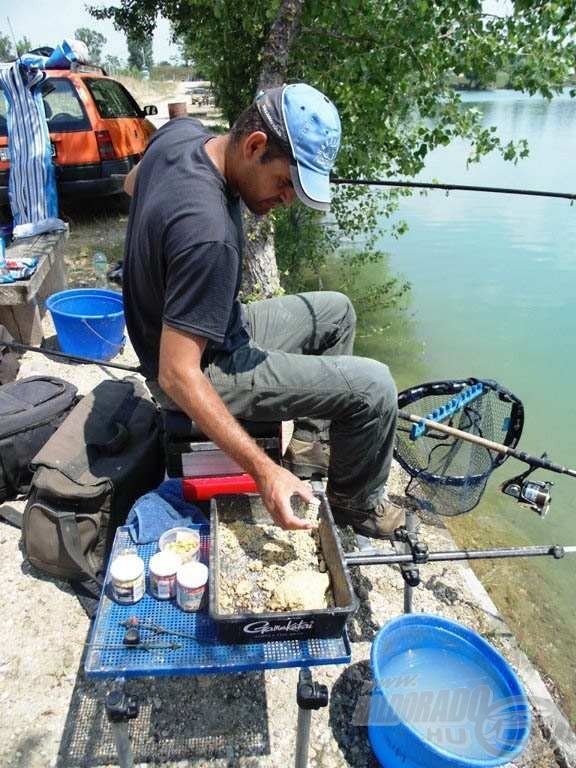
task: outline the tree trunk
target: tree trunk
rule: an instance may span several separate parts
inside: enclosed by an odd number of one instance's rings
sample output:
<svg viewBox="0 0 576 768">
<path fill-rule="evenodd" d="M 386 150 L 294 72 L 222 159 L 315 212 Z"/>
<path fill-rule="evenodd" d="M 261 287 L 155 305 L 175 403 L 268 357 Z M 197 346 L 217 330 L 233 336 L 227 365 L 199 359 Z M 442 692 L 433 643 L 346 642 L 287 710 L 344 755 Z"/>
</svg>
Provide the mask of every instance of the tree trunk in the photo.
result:
<svg viewBox="0 0 576 768">
<path fill-rule="evenodd" d="M 273 222 L 268 218 L 255 216 L 244 208 L 245 249 L 244 294 L 264 298 L 276 294 L 280 287 L 280 283 L 275 254 Z M 257 91 L 280 86 L 284 81 L 290 49 L 298 33 L 304 0 L 282 0 L 262 55 L 262 64 Z"/>
</svg>

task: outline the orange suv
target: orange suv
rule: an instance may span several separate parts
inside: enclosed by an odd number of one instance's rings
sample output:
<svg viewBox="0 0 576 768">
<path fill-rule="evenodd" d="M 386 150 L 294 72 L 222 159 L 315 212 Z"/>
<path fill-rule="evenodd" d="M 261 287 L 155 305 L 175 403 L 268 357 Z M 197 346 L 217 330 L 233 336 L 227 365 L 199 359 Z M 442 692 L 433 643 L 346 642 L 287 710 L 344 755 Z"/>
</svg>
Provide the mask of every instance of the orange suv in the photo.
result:
<svg viewBox="0 0 576 768">
<path fill-rule="evenodd" d="M 47 77 L 41 86 L 56 173 L 59 198 L 105 196 L 121 193 L 125 176 L 141 157 L 155 127 L 145 116 L 157 114 L 156 106 L 140 107 L 125 87 L 98 68 L 77 65 L 72 70 L 46 70 Z M 7 106 L 0 87 L 0 205 L 8 204 L 9 154 L 7 120 Z"/>
</svg>

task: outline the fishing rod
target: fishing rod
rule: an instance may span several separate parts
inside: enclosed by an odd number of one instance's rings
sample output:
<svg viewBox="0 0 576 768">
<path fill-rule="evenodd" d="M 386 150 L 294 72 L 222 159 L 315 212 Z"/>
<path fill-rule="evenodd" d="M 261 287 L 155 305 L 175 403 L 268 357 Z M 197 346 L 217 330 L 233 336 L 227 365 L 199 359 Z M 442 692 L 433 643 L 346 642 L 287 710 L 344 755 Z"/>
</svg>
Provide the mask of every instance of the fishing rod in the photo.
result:
<svg viewBox="0 0 576 768">
<path fill-rule="evenodd" d="M 474 509 L 480 501 L 491 473 L 511 457 L 529 465 L 526 470 L 502 483 L 500 489 L 504 494 L 515 498 L 519 503 L 527 506 L 544 518 L 550 509 L 552 482 L 533 479 L 529 477 L 535 470 L 540 469 L 576 478 L 576 470 L 551 461 L 544 452 L 541 456 L 534 456 L 518 448 L 524 425 L 524 407 L 517 395 L 493 380 L 470 377 L 418 384 L 398 393 L 399 419 L 412 423 L 410 428 L 398 425 L 394 456 L 410 478 L 405 490 L 406 496 L 413 499 L 420 507 L 431 510 L 442 516 L 461 515 Z M 450 421 L 457 416 L 459 429 L 443 422 Z M 471 449 L 470 444 L 480 446 L 485 450 Z"/>
<path fill-rule="evenodd" d="M 565 474 L 576 478 L 576 470 L 568 468 L 562 465 L 553 462 L 544 455 L 540 458 L 502 444 L 481 437 L 441 423 L 432 419 L 400 411 L 397 415 L 402 419 L 417 424 L 444 434 L 452 436 L 470 443 L 476 444 L 504 455 L 512 457 L 530 465 L 534 468 L 539 468 L 560 474 Z"/>
<path fill-rule="evenodd" d="M 13 341 L 1 340 L 0 347 L 7 347 L 19 351 L 27 351 L 41 354 L 48 357 L 52 357 L 82 364 L 91 364 L 128 371 L 135 373 L 141 373 L 141 367 L 130 366 L 93 359 L 52 350 L 44 349 L 18 343 Z"/>
<path fill-rule="evenodd" d="M 471 185 L 451 184 L 420 182 L 412 182 L 404 180 L 393 180 L 389 181 L 377 179 L 356 179 L 330 178 L 331 183 L 338 185 L 352 185 L 398 187 L 429 189 L 440 189 L 448 192 L 456 190 L 461 191 L 469 191 L 516 195 L 544 197 L 567 199 L 571 201 L 576 200 L 576 194 L 537 190 L 506 188 Z"/>
</svg>

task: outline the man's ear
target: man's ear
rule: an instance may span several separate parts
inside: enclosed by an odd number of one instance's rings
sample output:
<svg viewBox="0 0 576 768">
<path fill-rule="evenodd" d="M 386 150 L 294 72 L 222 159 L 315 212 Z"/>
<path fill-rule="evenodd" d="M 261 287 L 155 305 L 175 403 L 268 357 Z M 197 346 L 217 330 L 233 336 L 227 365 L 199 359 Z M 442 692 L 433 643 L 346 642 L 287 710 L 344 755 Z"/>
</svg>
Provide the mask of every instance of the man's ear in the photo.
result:
<svg viewBox="0 0 576 768">
<path fill-rule="evenodd" d="M 261 158 L 266 149 L 267 143 L 267 135 L 262 131 L 255 131 L 245 137 L 242 143 L 242 147 L 244 158 L 248 161 Z"/>
</svg>

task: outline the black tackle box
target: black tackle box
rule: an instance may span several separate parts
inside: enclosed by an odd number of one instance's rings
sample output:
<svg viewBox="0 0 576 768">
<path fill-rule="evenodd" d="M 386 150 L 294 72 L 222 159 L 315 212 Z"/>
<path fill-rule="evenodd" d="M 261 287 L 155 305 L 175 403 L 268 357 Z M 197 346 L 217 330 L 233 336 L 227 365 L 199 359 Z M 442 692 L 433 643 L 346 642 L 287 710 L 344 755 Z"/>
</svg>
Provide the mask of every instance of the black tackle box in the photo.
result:
<svg viewBox="0 0 576 768">
<path fill-rule="evenodd" d="M 320 639 L 340 637 L 344 630 L 347 619 L 356 609 L 358 604 L 345 563 L 343 550 L 337 533 L 328 501 L 324 493 L 314 493 L 320 501 L 318 526 L 322 553 L 328 568 L 335 606 L 324 609 L 231 614 L 221 612 L 219 604 L 220 571 L 221 565 L 219 554 L 219 522 L 238 520 L 270 523 L 271 519 L 259 496 L 252 494 L 217 495 L 211 502 L 210 530 L 211 534 L 209 572 L 209 614 L 217 624 L 219 637 L 226 642 L 248 643 L 283 640 Z"/>
</svg>

